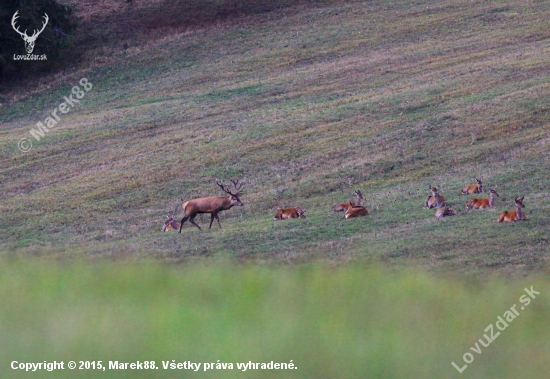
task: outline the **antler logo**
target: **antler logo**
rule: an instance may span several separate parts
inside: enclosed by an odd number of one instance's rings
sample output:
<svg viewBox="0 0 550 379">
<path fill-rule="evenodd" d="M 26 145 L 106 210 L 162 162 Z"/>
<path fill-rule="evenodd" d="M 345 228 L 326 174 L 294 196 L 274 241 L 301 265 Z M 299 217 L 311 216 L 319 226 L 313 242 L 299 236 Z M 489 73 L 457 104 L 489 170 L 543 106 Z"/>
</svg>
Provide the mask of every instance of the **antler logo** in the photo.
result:
<svg viewBox="0 0 550 379">
<path fill-rule="evenodd" d="M 44 18 L 45 18 L 41 31 L 35 30 L 32 36 L 28 36 L 26 33 L 27 30 L 25 28 L 25 32 L 20 32 L 16 25 L 16 19 L 19 17 L 18 14 L 19 11 L 16 11 L 12 18 L 11 23 L 12 27 L 17 33 L 21 35 L 21 36 L 25 42 L 25 48 L 28 54 L 32 53 L 35 45 L 35 41 L 45 28 L 49 20 L 48 16 L 45 12 Z"/>
</svg>

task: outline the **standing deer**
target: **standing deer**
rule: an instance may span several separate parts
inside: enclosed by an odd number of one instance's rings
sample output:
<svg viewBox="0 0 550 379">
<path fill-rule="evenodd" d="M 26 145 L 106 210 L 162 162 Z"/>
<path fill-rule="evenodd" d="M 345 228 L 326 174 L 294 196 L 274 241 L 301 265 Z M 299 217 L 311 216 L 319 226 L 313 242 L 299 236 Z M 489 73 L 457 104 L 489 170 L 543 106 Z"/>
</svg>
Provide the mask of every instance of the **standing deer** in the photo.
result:
<svg viewBox="0 0 550 379">
<path fill-rule="evenodd" d="M 503 211 L 500 215 L 498 219 L 498 223 L 505 222 L 526 221 L 526 217 L 524 213 L 521 208 L 525 208 L 525 206 L 522 201 L 523 201 L 524 197 L 519 198 L 515 198 L 516 210 L 510 211 Z"/>
<path fill-rule="evenodd" d="M 437 210 L 435 214 L 435 218 L 437 219 L 448 216 L 452 216 L 457 214 L 457 211 L 449 207 L 445 207 Z"/>
<path fill-rule="evenodd" d="M 440 195 L 438 190 L 439 186 L 437 187 L 433 187 L 429 184 L 429 188 L 433 194 L 428 196 L 424 204 L 424 208 L 430 209 L 433 208 L 440 208 L 445 206 L 445 200 L 444 196 Z"/>
<path fill-rule="evenodd" d="M 166 215 L 167 219 L 168 219 L 164 224 L 162 228 L 162 232 L 174 230 L 176 231 L 180 229 L 181 223 L 174 220 L 174 215 L 172 214 L 168 215 Z"/>
<path fill-rule="evenodd" d="M 49 19 L 47 14 L 44 15 L 45 20 L 43 23 L 42 29 L 38 30 L 35 30 L 32 36 L 28 36 L 25 29 L 25 32 L 21 32 L 16 25 L 16 21 L 18 17 L 18 11 L 16 11 L 11 20 L 11 24 L 14 30 L 21 36 L 25 43 L 25 48 L 28 54 L 32 53 L 35 46 L 35 42 L 38 37 L 43 31 L 48 23 Z"/>
<path fill-rule="evenodd" d="M 242 186 L 238 181 L 231 180 L 235 188 L 236 192 L 232 193 L 228 188 L 218 181 L 215 182 L 221 189 L 229 195 L 225 197 L 208 197 L 193 199 L 182 204 L 182 207 L 184 211 L 184 216 L 181 221 L 179 232 L 180 234 L 184 224 L 187 220 L 201 230 L 200 226 L 193 221 L 197 214 L 206 213 L 211 213 L 211 218 L 209 228 L 211 228 L 214 218 L 216 219 L 220 228 L 222 227 L 218 215 L 219 212 L 229 209 L 236 205 L 239 206 L 243 206 L 243 204 L 239 198 L 240 190 Z"/>
<path fill-rule="evenodd" d="M 473 209 L 481 209 L 490 208 L 494 206 L 494 204 L 496 197 L 500 197 L 496 190 L 493 188 L 491 190 L 490 188 L 490 193 L 489 198 L 473 198 L 469 200 L 466 204 L 466 208 L 470 210 Z"/>
<path fill-rule="evenodd" d="M 474 179 L 477 183 L 478 184 L 467 185 L 462 189 L 461 193 L 464 194 L 468 194 L 481 193 L 483 192 L 482 181 L 483 177 L 481 176 L 479 179 L 474 177 Z"/>
<path fill-rule="evenodd" d="M 351 218 L 360 217 L 368 215 L 368 211 L 365 207 L 360 205 L 360 203 L 363 198 L 361 191 L 357 190 L 356 192 L 355 190 L 356 196 L 356 200 L 353 205 L 349 206 L 346 211 L 345 216 L 346 219 Z M 351 200 L 349 204 L 353 203 Z"/>
<path fill-rule="evenodd" d="M 282 220 L 294 218 L 306 218 L 305 214 L 306 210 L 299 207 L 295 207 L 286 209 L 278 208 L 278 209 L 274 218 L 274 220 Z"/>
</svg>

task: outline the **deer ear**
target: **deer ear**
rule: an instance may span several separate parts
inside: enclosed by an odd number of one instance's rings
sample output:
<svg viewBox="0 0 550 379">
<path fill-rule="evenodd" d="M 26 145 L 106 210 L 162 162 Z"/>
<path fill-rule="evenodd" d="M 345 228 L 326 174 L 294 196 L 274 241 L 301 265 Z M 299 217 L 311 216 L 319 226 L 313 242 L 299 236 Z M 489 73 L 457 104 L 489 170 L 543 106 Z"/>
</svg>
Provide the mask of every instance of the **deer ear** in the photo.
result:
<svg viewBox="0 0 550 379">
<path fill-rule="evenodd" d="M 524 197 L 525 196 L 522 197 L 518 200 L 523 201 Z"/>
</svg>

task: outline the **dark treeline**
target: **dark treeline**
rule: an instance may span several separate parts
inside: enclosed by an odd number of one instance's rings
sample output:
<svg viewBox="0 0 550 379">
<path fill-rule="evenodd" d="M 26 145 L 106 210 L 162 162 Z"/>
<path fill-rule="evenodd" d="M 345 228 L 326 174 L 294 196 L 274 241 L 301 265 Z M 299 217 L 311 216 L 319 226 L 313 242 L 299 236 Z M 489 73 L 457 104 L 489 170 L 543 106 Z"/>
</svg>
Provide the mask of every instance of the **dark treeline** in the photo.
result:
<svg viewBox="0 0 550 379">
<path fill-rule="evenodd" d="M 9 0 L 0 2 L 0 82 L 24 82 L 25 78 L 85 61 L 82 57 L 90 58 L 96 51 L 103 52 L 107 49 L 119 50 L 125 46 L 132 46 L 139 43 L 140 36 L 156 36 L 175 30 L 181 30 L 192 27 L 203 26 L 216 22 L 248 15 L 262 14 L 293 6 L 306 4 L 310 5 L 331 3 L 337 0 L 168 0 L 151 2 L 144 0 L 95 0 L 92 5 L 96 9 L 102 9 L 102 5 L 108 1 L 114 1 L 123 6 L 114 12 L 96 12 L 91 16 L 79 21 L 76 31 L 76 14 L 80 3 L 76 0 Z M 14 55 L 23 55 L 27 54 L 22 36 L 16 32 L 12 26 L 12 18 L 18 10 L 17 26 L 21 32 L 27 31 L 27 35 L 32 35 L 34 30 L 40 30 L 44 21 L 44 13 L 48 15 L 49 20 L 43 32 L 38 36 L 33 54 L 47 56 L 47 60 L 15 60 Z"/>
<path fill-rule="evenodd" d="M 56 0 L 20 0 L 16 1 L 1 1 L 0 6 L 0 81 L 7 81 L 37 73 L 50 70 L 58 64 L 63 52 L 70 46 L 76 25 L 72 18 L 72 9 L 68 6 L 59 4 Z M 13 55 L 25 55 L 29 52 L 25 49 L 27 45 L 20 34 L 12 27 L 12 20 L 21 34 L 25 33 L 30 37 L 36 31 L 40 31 L 44 24 L 46 13 L 48 17 L 48 21 L 44 29 L 37 37 L 32 54 L 37 55 L 46 55 L 46 60 L 15 60 Z M 18 12 L 15 21 L 13 15 Z"/>
</svg>

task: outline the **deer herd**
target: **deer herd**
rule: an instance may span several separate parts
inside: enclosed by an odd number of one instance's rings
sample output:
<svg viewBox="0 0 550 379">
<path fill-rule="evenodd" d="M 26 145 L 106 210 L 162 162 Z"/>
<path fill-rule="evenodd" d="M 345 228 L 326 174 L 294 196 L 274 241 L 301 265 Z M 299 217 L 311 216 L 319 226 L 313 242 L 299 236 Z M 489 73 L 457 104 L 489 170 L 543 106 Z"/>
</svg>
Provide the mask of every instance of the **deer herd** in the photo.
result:
<svg viewBox="0 0 550 379">
<path fill-rule="evenodd" d="M 216 184 L 229 196 L 218 196 L 197 198 L 187 201 L 182 204 L 184 215 L 180 222 L 174 221 L 174 213 L 167 215 L 167 219 L 162 228 L 162 232 L 174 230 L 181 232 L 184 224 L 187 220 L 201 231 L 201 227 L 193 221 L 198 214 L 207 213 L 211 215 L 209 230 L 215 218 L 221 229 L 221 225 L 218 213 L 224 210 L 228 210 L 234 206 L 244 206 L 239 197 L 243 185 L 239 181 L 231 180 L 234 190 L 216 180 Z M 424 203 L 424 208 L 429 209 L 436 208 L 435 218 L 438 219 L 443 217 L 457 215 L 457 211 L 447 206 L 445 197 L 439 193 L 440 185 L 433 187 L 429 185 L 430 194 Z M 355 191 L 356 199 L 341 203 L 332 209 L 336 212 L 344 212 L 345 219 L 365 216 L 369 214 L 367 208 L 360 204 L 364 197 L 360 190 Z M 466 203 L 466 210 L 494 208 L 495 200 L 499 195 L 495 188 L 489 188 L 489 197 L 481 198 L 471 198 Z M 516 210 L 504 211 L 500 214 L 497 220 L 498 223 L 506 222 L 525 221 L 526 217 L 522 210 L 525 206 L 523 202 L 524 197 L 515 199 Z M 297 218 L 306 218 L 305 214 L 306 210 L 300 207 L 295 207 L 283 209 L 279 207 L 273 220 L 283 220 Z M 461 190 L 461 194 L 467 195 L 484 193 L 482 178 L 475 178 L 476 184 L 468 184 Z"/>
<path fill-rule="evenodd" d="M 436 219 L 447 216 L 457 215 L 457 211 L 450 208 L 445 205 L 445 198 L 439 194 L 439 187 L 432 187 L 430 184 L 429 188 L 432 193 L 425 201 L 424 207 L 428 209 L 433 208 L 438 208 L 435 214 Z M 500 197 L 495 188 L 489 188 L 489 198 L 472 198 L 466 202 L 466 209 L 470 210 L 474 209 L 478 210 L 492 208 L 494 207 L 496 198 Z M 497 220 L 498 223 L 506 222 L 525 221 L 526 219 L 525 215 L 521 209 L 526 206 L 522 203 L 524 197 L 519 198 L 515 198 L 516 210 L 502 212 L 499 216 Z M 476 180 L 476 184 L 471 184 L 467 185 L 462 189 L 461 194 L 474 194 L 483 193 L 482 177 L 478 178 L 473 178 Z"/>
</svg>

